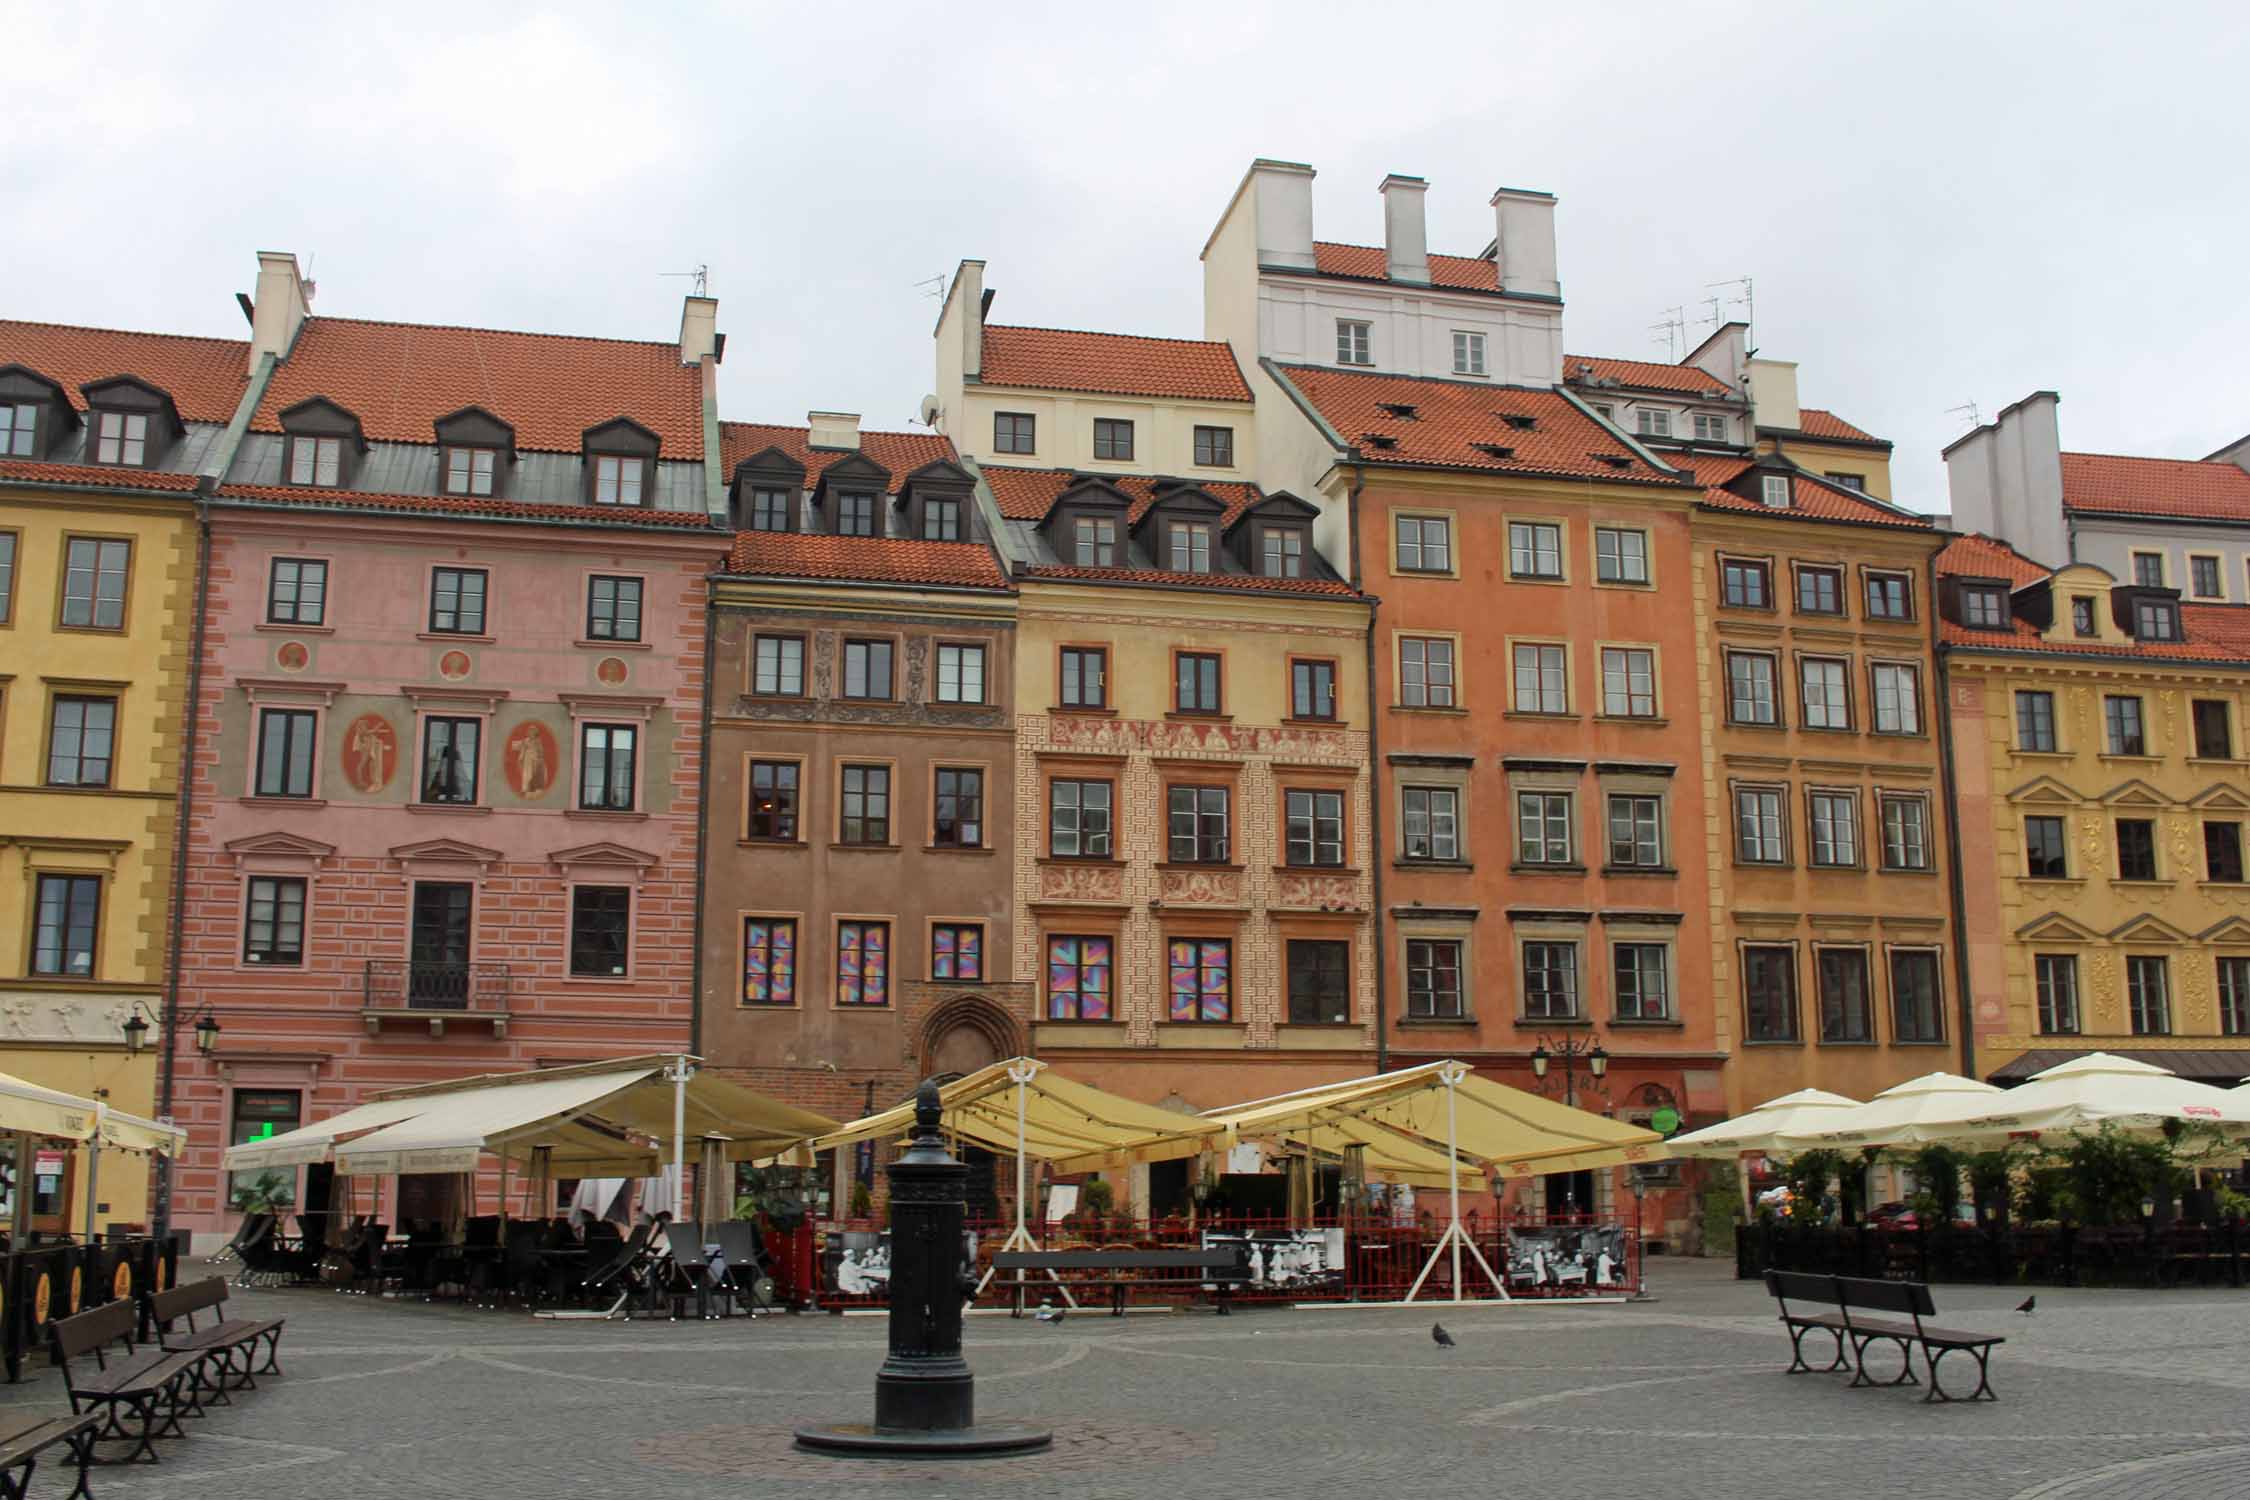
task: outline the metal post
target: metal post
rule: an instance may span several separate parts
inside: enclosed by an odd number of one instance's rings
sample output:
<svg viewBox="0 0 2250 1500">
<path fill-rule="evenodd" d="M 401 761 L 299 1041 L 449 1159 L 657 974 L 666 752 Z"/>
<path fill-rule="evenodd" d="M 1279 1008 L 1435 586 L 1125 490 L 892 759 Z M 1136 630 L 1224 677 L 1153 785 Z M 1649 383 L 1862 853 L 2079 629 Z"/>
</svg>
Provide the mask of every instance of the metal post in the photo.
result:
<svg viewBox="0 0 2250 1500">
<path fill-rule="evenodd" d="M 666 1075 L 675 1085 L 673 1132 L 674 1147 L 671 1185 L 674 1196 L 673 1209 L 675 1220 L 679 1218 L 684 1187 L 684 1148 L 685 1088 L 693 1073 L 689 1057 L 682 1055 L 676 1059 L 675 1067 Z"/>
<path fill-rule="evenodd" d="M 1016 1233 L 1027 1238 L 1026 1217 L 1026 1122 L 1028 1081 L 1036 1072 L 1019 1059 L 1009 1066 L 1009 1075 L 1015 1086 L 1016 1128 L 1015 1176 L 1016 1198 Z M 1016 1311 L 1019 1316 L 1023 1308 L 1024 1270 L 1020 1266 L 1015 1270 L 1016 1290 Z"/>
<path fill-rule="evenodd" d="M 107 1106 L 98 1099 L 95 1103 L 93 1132 L 88 1144 L 88 1171 L 86 1181 L 85 1227 L 84 1240 L 87 1245 L 95 1244 L 95 1216 L 101 1137 Z"/>
<path fill-rule="evenodd" d="M 1459 1065 L 1454 1064 L 1442 1070 L 1440 1075 L 1447 1089 L 1447 1140 L 1449 1156 L 1449 1190 L 1452 1242 L 1451 1271 L 1453 1286 L 1453 1302 L 1463 1301 L 1460 1241 L 1459 1177 L 1457 1122 L 1457 1084 L 1460 1076 Z"/>
</svg>

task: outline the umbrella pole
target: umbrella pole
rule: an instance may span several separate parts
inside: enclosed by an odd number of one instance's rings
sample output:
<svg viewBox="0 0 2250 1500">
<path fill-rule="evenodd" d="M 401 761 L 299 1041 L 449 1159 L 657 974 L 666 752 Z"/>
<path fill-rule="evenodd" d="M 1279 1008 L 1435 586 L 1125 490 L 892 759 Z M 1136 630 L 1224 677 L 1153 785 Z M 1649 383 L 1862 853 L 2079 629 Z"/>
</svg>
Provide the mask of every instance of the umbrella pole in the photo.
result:
<svg viewBox="0 0 2250 1500">
<path fill-rule="evenodd" d="M 692 1074 L 686 1055 L 680 1055 L 670 1076 L 674 1085 L 673 1152 L 672 1183 L 674 1220 L 678 1220 L 684 1181 L 684 1139 L 685 1087 Z"/>
<path fill-rule="evenodd" d="M 1041 1064 L 1029 1059 L 1017 1059 L 1009 1064 L 1008 1076 L 1016 1085 L 1016 1202 L 1015 1225 L 1000 1247 L 1004 1251 L 1039 1250 L 1038 1242 L 1028 1231 L 1026 1213 L 1026 1100 L 1028 1083 L 1036 1074 Z M 1015 1273 L 1015 1313 L 1020 1316 L 1024 1303 L 1024 1272 L 1019 1268 Z M 1049 1270 L 1049 1277 L 1067 1305 L 1075 1310 L 1078 1305 L 1059 1276 Z M 970 1300 L 985 1290 L 996 1273 L 996 1268 L 988 1266 L 979 1280 Z"/>
<path fill-rule="evenodd" d="M 98 1179 L 100 1149 L 106 1105 L 97 1099 L 95 1104 L 93 1133 L 88 1142 L 88 1169 L 86 1181 L 86 1200 L 84 1218 L 84 1242 L 90 1246 L 95 1240 L 95 1214 Z"/>
<path fill-rule="evenodd" d="M 1503 1282 L 1461 1228 L 1459 1201 L 1459 1159 L 1457 1129 L 1457 1084 L 1469 1071 L 1465 1064 L 1450 1060 L 1443 1065 L 1438 1075 L 1446 1087 L 1450 1221 L 1403 1300 L 1412 1304 L 1441 1254 L 1450 1251 L 1453 1282 L 1452 1301 L 1463 1302 L 1461 1253 L 1464 1246 L 1491 1283 L 1501 1301 L 1512 1300 Z"/>
</svg>

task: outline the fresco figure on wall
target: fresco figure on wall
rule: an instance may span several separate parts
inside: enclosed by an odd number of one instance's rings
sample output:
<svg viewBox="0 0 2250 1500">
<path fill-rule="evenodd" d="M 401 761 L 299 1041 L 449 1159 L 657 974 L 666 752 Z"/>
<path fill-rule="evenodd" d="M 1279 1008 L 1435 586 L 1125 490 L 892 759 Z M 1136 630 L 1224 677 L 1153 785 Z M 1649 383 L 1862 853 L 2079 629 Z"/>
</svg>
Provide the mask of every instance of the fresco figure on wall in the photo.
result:
<svg viewBox="0 0 2250 1500">
<path fill-rule="evenodd" d="M 378 714 L 368 713 L 355 719 L 346 732 L 343 745 L 343 768 L 348 782 L 358 792 L 371 795 L 385 790 L 394 773 L 397 757 L 397 736 L 391 725 Z"/>
<path fill-rule="evenodd" d="M 517 796 L 525 800 L 538 800 L 554 786 L 559 753 L 552 733 L 543 723 L 525 722 L 512 730 L 505 744 L 505 759 L 509 784 Z"/>
</svg>

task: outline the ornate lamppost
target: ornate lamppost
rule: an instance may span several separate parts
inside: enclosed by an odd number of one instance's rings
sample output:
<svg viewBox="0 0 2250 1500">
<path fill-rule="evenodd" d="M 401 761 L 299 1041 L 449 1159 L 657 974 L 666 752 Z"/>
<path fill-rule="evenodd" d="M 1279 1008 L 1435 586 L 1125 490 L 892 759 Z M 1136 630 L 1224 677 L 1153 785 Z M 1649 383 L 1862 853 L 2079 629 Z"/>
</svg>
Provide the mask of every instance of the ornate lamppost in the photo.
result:
<svg viewBox="0 0 2250 1500">
<path fill-rule="evenodd" d="M 1575 1108 L 1576 1078 L 1581 1067 L 1598 1084 L 1606 1075 L 1610 1056 L 1597 1040 L 1583 1041 L 1567 1036 L 1557 1043 L 1542 1036 L 1529 1059 L 1535 1078 L 1541 1082 L 1543 1092 L 1552 1064 L 1559 1059 L 1563 1067 L 1563 1103 Z"/>
</svg>

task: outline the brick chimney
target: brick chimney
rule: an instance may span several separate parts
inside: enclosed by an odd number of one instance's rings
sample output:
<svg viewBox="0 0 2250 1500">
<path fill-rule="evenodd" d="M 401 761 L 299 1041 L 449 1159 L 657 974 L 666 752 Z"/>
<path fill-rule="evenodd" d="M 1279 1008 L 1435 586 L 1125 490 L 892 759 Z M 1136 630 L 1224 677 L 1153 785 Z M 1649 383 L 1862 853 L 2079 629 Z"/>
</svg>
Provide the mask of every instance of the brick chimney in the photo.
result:
<svg viewBox="0 0 2250 1500">
<path fill-rule="evenodd" d="M 252 328 L 247 365 L 253 374 L 262 354 L 272 353 L 277 359 L 286 357 L 303 322 L 308 317 L 315 284 L 303 279 L 293 252 L 258 252 L 259 271 L 250 311 Z"/>
<path fill-rule="evenodd" d="M 1386 267 L 1389 280 L 1420 285 L 1429 284 L 1425 199 L 1427 184 L 1423 178 L 1396 174 L 1387 175 L 1378 187 L 1384 204 Z"/>
</svg>

